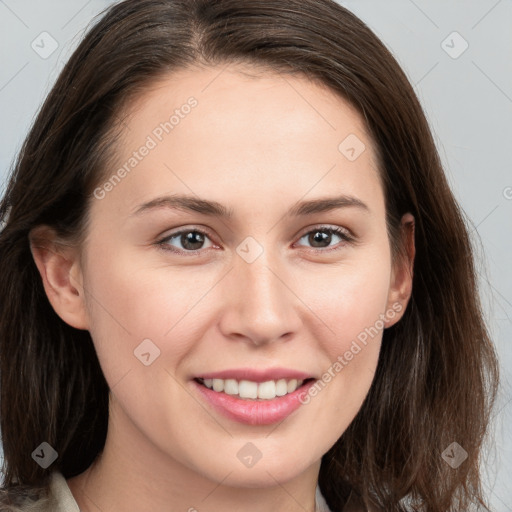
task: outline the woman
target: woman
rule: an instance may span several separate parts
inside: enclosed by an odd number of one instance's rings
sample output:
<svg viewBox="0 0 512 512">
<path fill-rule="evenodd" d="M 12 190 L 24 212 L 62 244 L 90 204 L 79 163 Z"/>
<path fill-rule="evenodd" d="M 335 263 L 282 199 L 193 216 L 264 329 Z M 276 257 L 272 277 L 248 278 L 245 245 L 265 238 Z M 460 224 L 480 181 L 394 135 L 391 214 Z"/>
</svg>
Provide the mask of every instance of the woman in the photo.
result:
<svg viewBox="0 0 512 512">
<path fill-rule="evenodd" d="M 481 493 L 479 459 L 498 383 L 498 363 L 479 304 L 471 245 L 461 211 L 448 186 L 425 116 L 409 82 L 388 50 L 358 18 L 331 0 L 217 0 L 127 0 L 109 8 L 72 55 L 44 104 L 21 151 L 0 208 L 5 225 L 1 234 L 1 424 L 4 452 L 3 507 L 9 510 L 287 510 L 447 510 L 477 504 L 489 510 Z"/>
</svg>

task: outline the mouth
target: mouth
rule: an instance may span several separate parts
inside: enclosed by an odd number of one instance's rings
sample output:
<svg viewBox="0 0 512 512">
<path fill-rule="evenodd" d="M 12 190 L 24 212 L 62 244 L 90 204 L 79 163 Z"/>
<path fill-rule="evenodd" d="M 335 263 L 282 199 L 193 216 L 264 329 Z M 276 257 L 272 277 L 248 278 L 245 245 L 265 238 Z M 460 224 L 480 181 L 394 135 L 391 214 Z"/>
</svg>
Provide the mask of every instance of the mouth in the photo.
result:
<svg viewBox="0 0 512 512">
<path fill-rule="evenodd" d="M 195 378 L 194 381 L 203 386 L 215 392 L 241 399 L 241 400 L 264 401 L 272 400 L 293 393 L 298 390 L 309 385 L 315 378 L 299 379 L 286 379 L 270 380 L 263 382 L 257 382 L 248 380 Z"/>
</svg>

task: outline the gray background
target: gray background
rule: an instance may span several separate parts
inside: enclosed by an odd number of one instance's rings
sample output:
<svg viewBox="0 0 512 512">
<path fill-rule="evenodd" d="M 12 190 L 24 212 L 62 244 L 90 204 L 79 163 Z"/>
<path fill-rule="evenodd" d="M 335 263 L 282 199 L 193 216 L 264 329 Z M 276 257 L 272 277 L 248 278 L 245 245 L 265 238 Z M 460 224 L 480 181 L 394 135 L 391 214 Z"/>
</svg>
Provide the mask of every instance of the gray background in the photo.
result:
<svg viewBox="0 0 512 512">
<path fill-rule="evenodd" d="M 512 363 L 512 283 L 510 265 L 512 222 L 512 180 L 510 149 L 512 142 L 512 0 L 435 1 L 419 0 L 346 0 L 340 2 L 365 21 L 392 51 L 413 84 L 427 115 L 452 188 L 469 219 L 477 250 L 483 303 L 500 357 L 502 380 L 494 425 L 494 437 L 486 454 L 484 470 L 484 489 L 496 512 L 512 511 L 512 490 L 509 484 L 512 471 L 512 397 L 511 385 Z M 15 0 L 0 0 L 0 104 L 2 121 L 0 143 L 0 183 L 3 187 L 11 164 L 43 99 L 92 18 L 112 2 L 96 0 L 41 1 Z M 58 46 L 49 57 L 43 53 L 52 51 L 52 44 Z"/>
</svg>

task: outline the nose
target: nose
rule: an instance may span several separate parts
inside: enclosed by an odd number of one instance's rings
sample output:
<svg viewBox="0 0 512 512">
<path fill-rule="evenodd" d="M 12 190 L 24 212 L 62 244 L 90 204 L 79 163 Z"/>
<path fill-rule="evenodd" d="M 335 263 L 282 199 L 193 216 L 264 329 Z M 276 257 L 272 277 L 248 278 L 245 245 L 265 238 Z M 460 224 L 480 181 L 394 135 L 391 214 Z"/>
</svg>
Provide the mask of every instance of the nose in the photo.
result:
<svg viewBox="0 0 512 512">
<path fill-rule="evenodd" d="M 246 262 L 241 258 L 235 260 L 234 268 L 225 279 L 223 292 L 227 298 L 223 303 L 221 314 L 220 328 L 224 336 L 233 340 L 243 341 L 258 346 L 281 340 L 291 339 L 298 331 L 301 323 L 300 310 L 300 301 L 294 292 L 291 280 L 291 273 L 285 269 L 285 264 L 278 264 L 274 261 L 269 261 L 265 250 L 260 257 L 251 263 Z"/>
</svg>

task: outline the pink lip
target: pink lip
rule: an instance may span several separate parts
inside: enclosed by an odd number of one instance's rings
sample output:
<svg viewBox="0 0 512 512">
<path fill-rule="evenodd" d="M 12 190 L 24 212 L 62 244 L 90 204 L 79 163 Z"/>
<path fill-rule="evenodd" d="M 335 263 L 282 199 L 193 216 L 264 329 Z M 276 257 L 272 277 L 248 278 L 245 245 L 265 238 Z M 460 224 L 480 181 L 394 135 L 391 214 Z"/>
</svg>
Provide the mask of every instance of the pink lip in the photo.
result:
<svg viewBox="0 0 512 512">
<path fill-rule="evenodd" d="M 300 399 L 316 381 L 314 380 L 309 381 L 292 393 L 269 400 L 259 400 L 243 399 L 236 396 L 214 391 L 206 387 L 193 379 L 192 383 L 196 388 L 200 394 L 214 409 L 230 419 L 239 422 L 251 425 L 267 425 L 282 421 L 302 405 Z M 254 376 L 252 378 L 248 380 L 254 380 Z"/>
<path fill-rule="evenodd" d="M 285 368 L 275 368 L 260 370 L 252 368 L 242 368 L 238 369 L 232 369 L 216 372 L 212 372 L 194 376 L 197 378 L 210 379 L 225 379 L 246 380 L 260 383 L 272 380 L 278 380 L 282 379 L 291 380 L 291 379 L 304 380 L 315 377 L 311 375 L 303 372 Z"/>
</svg>

